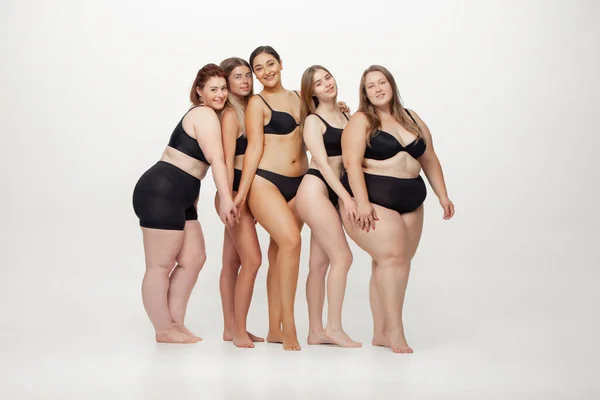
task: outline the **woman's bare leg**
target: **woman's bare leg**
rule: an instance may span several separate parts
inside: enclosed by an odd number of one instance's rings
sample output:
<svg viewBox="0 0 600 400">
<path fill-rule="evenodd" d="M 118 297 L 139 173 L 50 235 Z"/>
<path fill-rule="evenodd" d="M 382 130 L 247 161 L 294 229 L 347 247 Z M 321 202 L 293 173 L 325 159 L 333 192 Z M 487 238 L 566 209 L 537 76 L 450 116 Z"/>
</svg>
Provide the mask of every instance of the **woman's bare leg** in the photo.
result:
<svg viewBox="0 0 600 400">
<path fill-rule="evenodd" d="M 199 221 L 195 220 L 190 220 L 185 223 L 183 244 L 177 258 L 177 265 L 171 273 L 169 286 L 168 297 L 169 309 L 174 325 L 183 332 L 193 337 L 198 341 L 203 339 L 196 336 L 185 327 L 184 321 L 188 302 L 193 289 L 197 281 L 199 273 L 203 266 L 206 260 L 205 244 L 202 230 Z"/>
<path fill-rule="evenodd" d="M 142 298 L 145 309 L 155 329 L 157 342 L 178 343 L 192 343 L 197 342 L 193 337 L 181 332 L 174 324 L 169 309 L 167 296 L 169 289 L 169 274 L 175 266 L 177 255 L 181 249 L 184 238 L 184 231 L 154 229 L 142 227 L 146 266 L 146 271 L 142 283 Z"/>
<path fill-rule="evenodd" d="M 253 335 L 247 332 L 246 323 L 257 274 L 262 262 L 262 258 L 260 247 L 254 222 L 254 217 L 246 207 L 242 212 L 240 222 L 233 228 L 227 228 L 230 235 L 239 255 L 242 265 L 238 276 L 235 288 L 235 326 L 233 342 L 237 347 L 250 348 L 254 347 L 253 342 L 257 341 L 261 342 L 265 339 Z"/>
<path fill-rule="evenodd" d="M 370 300 L 374 324 L 374 332 L 372 344 L 378 346 L 390 347 L 385 334 L 385 316 L 383 308 L 375 283 L 374 276 L 374 272 L 377 265 L 375 261 L 372 261 L 372 273 L 370 283 Z M 408 232 L 410 260 L 416 253 L 421 236 L 423 224 L 424 206 L 422 206 L 414 212 L 401 215 L 405 223 Z M 402 295 L 401 310 L 403 309 L 404 298 L 408 279 L 406 279 L 401 288 Z"/>
<path fill-rule="evenodd" d="M 269 243 L 268 250 L 268 257 L 269 265 L 267 273 L 267 287 L 268 309 L 269 327 L 266 340 L 270 343 L 283 343 L 282 324 L 281 316 L 282 312 L 281 307 L 280 282 L 279 272 L 277 264 L 278 245 L 271 236 Z"/>
<path fill-rule="evenodd" d="M 299 268 L 301 241 L 300 231 L 294 214 L 277 188 L 270 182 L 259 176 L 255 176 L 248 202 L 250 210 L 257 220 L 265 229 L 276 243 L 277 247 L 274 273 L 279 274 L 282 333 L 283 346 L 285 350 L 301 350 L 298 342 L 294 316 L 294 304 Z M 277 318 L 270 315 L 270 329 L 276 329 L 275 323 Z M 270 298 L 269 301 L 270 311 L 273 310 Z M 271 273 L 273 264 L 269 268 Z"/>
<path fill-rule="evenodd" d="M 327 196 L 326 188 L 318 178 L 308 177 L 303 183 L 296 198 L 296 207 L 299 213 L 311 229 L 311 238 L 315 239 L 321 249 L 326 255 L 327 260 L 331 263 L 327 284 L 328 312 L 326 335 L 328 341 L 344 347 L 361 347 L 360 343 L 353 341 L 342 329 L 342 306 L 346 288 L 347 274 L 352 262 L 352 255 L 337 211 Z M 311 250 L 315 249 L 311 242 Z"/>
<path fill-rule="evenodd" d="M 402 303 L 410 266 L 410 254 L 408 234 L 403 218 L 395 211 L 381 207 L 373 204 L 379 219 L 376 223 L 376 229 L 368 232 L 360 229 L 349 221 L 344 221 L 349 236 L 362 248 L 370 254 L 376 263 L 374 278 L 376 287 L 382 303 L 385 315 L 385 335 L 392 350 L 398 353 L 409 353 L 413 351 L 406 342 L 402 320 Z"/>
<path fill-rule="evenodd" d="M 225 230 L 223 243 L 222 264 L 222 268 L 220 276 L 220 290 L 222 303 L 224 322 L 223 341 L 232 341 L 234 332 L 235 290 L 239 270 L 241 263 L 239 257 L 229 233 Z"/>
<path fill-rule="evenodd" d="M 375 271 L 377 267 L 377 263 L 372 259 L 370 283 L 369 284 L 369 293 L 370 303 L 373 319 L 374 332 L 373 334 L 372 345 L 377 346 L 390 347 L 387 339 L 385 335 L 385 312 L 377 288 L 375 277 Z"/>
<path fill-rule="evenodd" d="M 323 324 L 323 310 L 325 298 L 325 285 L 327 272 L 329 265 L 329 260 L 326 254 L 316 240 L 311 231 L 309 265 L 309 271 L 306 283 L 306 294 L 309 318 L 309 332 L 307 340 L 307 344 L 330 344 L 331 342 L 326 336 Z"/>
</svg>

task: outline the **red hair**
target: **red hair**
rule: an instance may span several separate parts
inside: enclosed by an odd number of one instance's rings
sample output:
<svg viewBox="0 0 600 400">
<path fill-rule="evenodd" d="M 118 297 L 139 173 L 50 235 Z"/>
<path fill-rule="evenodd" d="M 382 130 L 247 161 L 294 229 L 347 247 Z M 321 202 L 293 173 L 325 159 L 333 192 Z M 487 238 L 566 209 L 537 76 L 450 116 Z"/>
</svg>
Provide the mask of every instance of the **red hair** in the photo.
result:
<svg viewBox="0 0 600 400">
<path fill-rule="evenodd" d="M 210 78 L 215 77 L 220 77 L 225 78 L 225 73 L 224 69 L 217 65 L 213 63 L 209 63 L 202 67 L 198 72 L 191 88 L 190 95 L 190 100 L 194 105 L 198 105 L 202 104 L 200 97 L 197 92 L 197 89 L 202 89 Z"/>
</svg>

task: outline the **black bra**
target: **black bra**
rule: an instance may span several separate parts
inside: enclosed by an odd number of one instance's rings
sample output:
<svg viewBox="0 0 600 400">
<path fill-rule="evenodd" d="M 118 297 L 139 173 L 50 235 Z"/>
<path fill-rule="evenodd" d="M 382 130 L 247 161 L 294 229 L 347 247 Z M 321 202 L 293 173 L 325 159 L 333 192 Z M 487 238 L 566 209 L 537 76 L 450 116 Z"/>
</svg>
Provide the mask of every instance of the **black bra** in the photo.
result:
<svg viewBox="0 0 600 400">
<path fill-rule="evenodd" d="M 275 111 L 259 93 L 258 95 L 265 103 L 271 111 L 271 118 L 269 122 L 264 126 L 264 134 L 272 134 L 285 135 L 293 132 L 297 128 L 298 124 L 292 115 L 288 113 L 280 111 Z M 299 96 L 295 90 L 294 93 Z"/>
<path fill-rule="evenodd" d="M 328 158 L 329 157 L 342 155 L 341 139 L 343 128 L 337 128 L 332 126 L 326 121 L 320 115 L 315 113 L 316 116 L 319 117 L 326 127 L 326 129 L 323 135 L 323 139 Z M 348 118 L 345 113 L 343 113 L 345 118 L 348 120 Z"/>
<path fill-rule="evenodd" d="M 236 141 L 235 156 L 244 155 L 246 151 L 248 142 L 247 138 L 243 134 L 237 138 Z"/>
<path fill-rule="evenodd" d="M 364 155 L 364 158 L 379 160 L 389 159 L 397 154 L 401 151 L 405 151 L 415 159 L 423 155 L 426 149 L 426 144 L 422 138 L 418 138 L 414 140 L 406 146 L 403 146 L 398 139 L 389 133 L 379 129 L 375 135 L 371 139 L 371 146 L 366 148 Z M 408 114 L 415 123 L 417 123 L 408 110 L 405 109 Z"/>
<path fill-rule="evenodd" d="M 182 123 L 185 116 L 193 109 L 201 106 L 192 107 L 181 119 L 173 131 L 167 145 L 191 157 L 210 165 L 199 145 L 196 139 L 193 138 L 185 132 Z"/>
</svg>

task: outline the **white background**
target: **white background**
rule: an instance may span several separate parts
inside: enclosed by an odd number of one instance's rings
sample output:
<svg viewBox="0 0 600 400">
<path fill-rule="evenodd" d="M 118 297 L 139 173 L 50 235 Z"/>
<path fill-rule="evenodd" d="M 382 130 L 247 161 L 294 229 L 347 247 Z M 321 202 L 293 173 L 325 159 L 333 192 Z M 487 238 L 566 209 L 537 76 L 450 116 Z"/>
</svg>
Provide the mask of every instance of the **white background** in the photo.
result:
<svg viewBox="0 0 600 400">
<path fill-rule="evenodd" d="M 594 1 L 370 1 L 353 4 L 324 1 L 260 2 L 25 1 L 5 0 L 1 3 L 0 130 L 2 134 L 0 227 L 4 274 L 0 282 L 0 398 L 267 398 L 509 398 L 592 398 L 600 394 L 598 332 L 599 281 L 598 148 L 600 5 Z M 278 345 L 259 345 L 255 350 L 240 350 L 221 342 L 222 318 L 218 286 L 223 228 L 213 208 L 214 185 L 210 173 L 202 184 L 199 213 L 206 237 L 208 259 L 188 307 L 187 325 L 206 341 L 191 346 L 157 345 L 141 302 L 140 287 L 144 269 L 141 235 L 130 199 L 138 177 L 158 160 L 173 128 L 187 109 L 189 88 L 199 67 L 232 56 L 247 58 L 256 46 L 271 44 L 283 58 L 283 82 L 288 89 L 299 89 L 302 70 L 315 63 L 328 67 L 337 80 L 341 99 L 357 110 L 359 76 L 371 64 L 382 64 L 394 73 L 405 105 L 417 111 L 429 126 L 457 214 L 452 221 L 442 221 L 442 209 L 429 185 L 423 237 L 412 268 L 405 306 L 405 326 L 414 355 L 393 355 L 389 350 L 370 347 L 372 322 L 368 302 L 369 258 L 355 245 L 344 310 L 344 328 L 365 346 L 358 350 L 306 346 L 307 317 L 304 287 L 307 270 L 309 229 L 305 227 L 296 312 L 302 353 L 284 353 Z M 266 335 L 266 261 L 260 271 L 249 317 L 249 330 Z M 258 228 L 265 259 L 268 236 Z"/>
</svg>

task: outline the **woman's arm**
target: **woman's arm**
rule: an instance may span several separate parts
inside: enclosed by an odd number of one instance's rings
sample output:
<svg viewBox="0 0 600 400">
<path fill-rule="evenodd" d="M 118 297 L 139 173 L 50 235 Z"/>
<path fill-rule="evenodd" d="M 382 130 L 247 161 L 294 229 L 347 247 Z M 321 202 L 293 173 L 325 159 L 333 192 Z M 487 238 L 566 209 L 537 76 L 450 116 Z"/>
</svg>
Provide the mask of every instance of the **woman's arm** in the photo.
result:
<svg viewBox="0 0 600 400">
<path fill-rule="evenodd" d="M 363 113 L 358 112 L 351 117 L 342 134 L 342 149 L 343 163 L 348 175 L 348 180 L 358 207 L 357 218 L 357 222 L 361 228 L 366 230 L 375 229 L 375 221 L 377 218 L 375 211 L 372 205 L 369 201 L 362 165 L 365 149 L 366 151 L 366 138 L 368 126 L 368 121 Z"/>
<path fill-rule="evenodd" d="M 199 107 L 193 110 L 193 123 L 195 136 L 207 160 L 211 164 L 213 179 L 221 200 L 220 215 L 223 222 L 231 226 L 237 218 L 237 211 L 232 201 L 223 153 L 221 130 L 219 119 L 214 110 L 208 107 Z"/>
<path fill-rule="evenodd" d="M 352 202 L 352 197 L 343 186 L 339 178 L 335 173 L 329 164 L 328 158 L 323 139 L 324 127 L 323 123 L 319 120 L 317 116 L 309 115 L 305 121 L 303 135 L 306 146 L 311 155 L 312 159 L 315 160 L 319 170 L 327 183 L 344 203 L 349 204 Z"/>
<path fill-rule="evenodd" d="M 245 202 L 248 193 L 251 186 L 257 169 L 263 154 L 264 146 L 264 128 L 263 123 L 264 119 L 263 102 L 256 96 L 250 97 L 250 99 L 245 111 L 245 129 L 248 143 L 243 163 L 242 175 L 238 192 L 234 200 L 235 204 L 239 206 Z"/>
<path fill-rule="evenodd" d="M 434 148 L 432 136 L 428 127 L 422 119 L 413 110 L 409 110 L 411 114 L 417 122 L 426 142 L 426 149 L 423 155 L 418 160 L 435 194 L 438 198 L 444 210 L 444 219 L 450 219 L 454 214 L 454 206 L 448 197 L 443 171 L 441 165 Z"/>
<path fill-rule="evenodd" d="M 236 143 L 239 131 L 239 124 L 234 111 L 230 107 L 221 114 L 221 125 L 223 149 L 230 191 L 232 191 L 234 175 L 234 167 Z"/>
</svg>

